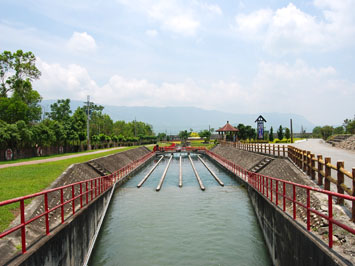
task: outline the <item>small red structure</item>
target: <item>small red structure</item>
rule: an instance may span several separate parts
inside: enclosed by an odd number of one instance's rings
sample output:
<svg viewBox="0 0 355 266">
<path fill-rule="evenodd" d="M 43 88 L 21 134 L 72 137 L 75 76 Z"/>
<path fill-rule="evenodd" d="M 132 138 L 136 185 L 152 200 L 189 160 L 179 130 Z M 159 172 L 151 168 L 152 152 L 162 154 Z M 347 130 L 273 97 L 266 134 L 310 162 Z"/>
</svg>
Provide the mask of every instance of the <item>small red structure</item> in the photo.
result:
<svg viewBox="0 0 355 266">
<path fill-rule="evenodd" d="M 237 139 L 237 132 L 239 131 L 238 129 L 234 127 L 229 124 L 229 121 L 227 121 L 227 122 L 224 126 L 217 130 L 215 131 L 219 133 L 217 134 L 222 134 L 222 139 L 225 140 L 236 141 Z M 228 134 L 229 131 L 229 136 Z"/>
</svg>

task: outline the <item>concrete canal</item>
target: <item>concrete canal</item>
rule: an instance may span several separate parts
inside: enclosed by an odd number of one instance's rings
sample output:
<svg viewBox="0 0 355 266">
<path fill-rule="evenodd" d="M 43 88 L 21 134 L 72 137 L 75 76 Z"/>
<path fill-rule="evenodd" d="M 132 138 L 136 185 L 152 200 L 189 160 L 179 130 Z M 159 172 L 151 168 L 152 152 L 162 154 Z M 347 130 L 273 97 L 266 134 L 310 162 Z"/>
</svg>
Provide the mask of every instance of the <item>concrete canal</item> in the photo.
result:
<svg viewBox="0 0 355 266">
<path fill-rule="evenodd" d="M 206 158 L 202 157 L 225 185 L 220 186 L 196 155 L 191 156 L 197 171 L 206 189 L 202 191 L 195 176 L 188 157 L 183 155 L 182 163 L 183 186 L 179 188 L 179 155 L 175 155 L 172 160 L 161 190 L 157 193 L 156 188 L 170 157 L 164 158 L 140 189 L 137 185 L 159 159 L 154 160 L 117 190 L 116 190 L 89 263 L 89 265 L 252 265 L 271 265 L 271 261 L 246 190 L 229 175 Z"/>
</svg>

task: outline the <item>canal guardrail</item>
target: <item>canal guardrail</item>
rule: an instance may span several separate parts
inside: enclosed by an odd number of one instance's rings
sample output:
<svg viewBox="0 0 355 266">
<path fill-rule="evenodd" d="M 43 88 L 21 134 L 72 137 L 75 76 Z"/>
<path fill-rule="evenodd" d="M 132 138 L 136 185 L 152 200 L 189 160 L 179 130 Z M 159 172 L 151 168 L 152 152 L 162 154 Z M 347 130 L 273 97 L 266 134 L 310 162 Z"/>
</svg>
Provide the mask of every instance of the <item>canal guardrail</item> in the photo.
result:
<svg viewBox="0 0 355 266">
<path fill-rule="evenodd" d="M 336 192 L 343 195 L 345 191 L 350 196 L 355 196 L 355 167 L 352 167 L 352 173 L 344 169 L 344 161 L 337 161 L 336 165 L 332 164 L 330 156 L 323 159 L 323 155 L 317 155 L 317 157 L 310 151 L 300 149 L 290 145 L 271 144 L 231 142 L 221 141 L 222 146 L 223 145 L 234 147 L 241 150 L 283 158 L 288 158 L 313 180 L 315 180 L 317 175 L 317 183 L 319 186 L 323 185 L 324 190 L 331 191 L 331 185 L 336 186 Z M 355 202 L 352 202 L 352 209 L 351 207 L 352 216 L 351 220 L 355 223 Z M 344 182 L 344 178 L 349 178 L 352 184 L 352 188 L 348 187 Z M 344 199 L 340 198 L 337 202 L 337 204 L 342 205 L 344 204 Z M 335 171 L 337 177 L 332 177 L 331 170 Z"/>
<path fill-rule="evenodd" d="M 140 188 L 152 173 L 164 157 L 165 156 L 161 156 L 161 157 L 158 161 L 151 169 L 146 175 L 139 183 L 137 186 L 139 188 Z"/>
<path fill-rule="evenodd" d="M 10 234 L 20 230 L 21 232 L 21 248 L 22 254 L 26 253 L 27 246 L 32 243 L 27 243 L 26 238 L 27 234 L 26 229 L 27 226 L 40 219 L 44 219 L 44 230 L 45 235 L 50 235 L 51 230 L 58 226 L 56 225 L 51 228 L 50 223 L 50 215 L 56 216 L 53 213 L 58 210 L 60 211 L 60 223 L 63 224 L 68 219 L 76 215 L 77 212 L 110 189 L 112 186 L 133 171 L 152 157 L 155 156 L 155 152 L 150 152 L 139 159 L 121 168 L 112 174 L 70 184 L 63 186 L 24 196 L 0 202 L 0 207 L 18 203 L 20 210 L 20 223 L 0 233 L 0 240 Z M 25 205 L 25 201 L 34 199 L 42 196 L 44 200 L 43 212 L 35 215 L 29 219 L 26 219 L 25 214 L 26 209 Z M 60 199 L 53 207 L 49 208 L 49 197 L 54 196 L 52 197 L 58 196 L 59 193 Z M 64 200 L 64 193 L 68 191 L 71 196 L 68 200 Z M 71 206 L 71 213 L 65 213 L 65 207 Z"/>
<path fill-rule="evenodd" d="M 267 176 L 249 171 L 211 151 L 207 150 L 206 154 L 215 160 L 235 175 L 239 177 L 264 196 L 273 204 L 289 216 L 286 206 L 286 201 L 291 202 L 292 208 L 292 216 L 293 220 L 296 220 L 296 212 L 297 208 L 301 207 L 305 209 L 307 214 L 306 217 L 306 225 L 307 231 L 310 231 L 311 214 L 318 216 L 324 219 L 328 222 L 328 244 L 329 248 L 333 248 L 333 225 L 338 226 L 351 234 L 355 234 L 355 229 L 343 223 L 333 215 L 333 199 L 338 199 L 349 200 L 355 203 L 355 197 L 317 188 L 311 187 L 280 179 Z M 311 198 L 311 193 L 319 193 L 326 195 L 328 203 L 327 213 L 323 213 L 317 210 L 315 206 L 312 205 Z M 303 197 L 304 193 L 306 196 L 306 205 L 299 200 Z M 291 188 L 292 195 L 287 195 L 286 190 Z"/>
</svg>

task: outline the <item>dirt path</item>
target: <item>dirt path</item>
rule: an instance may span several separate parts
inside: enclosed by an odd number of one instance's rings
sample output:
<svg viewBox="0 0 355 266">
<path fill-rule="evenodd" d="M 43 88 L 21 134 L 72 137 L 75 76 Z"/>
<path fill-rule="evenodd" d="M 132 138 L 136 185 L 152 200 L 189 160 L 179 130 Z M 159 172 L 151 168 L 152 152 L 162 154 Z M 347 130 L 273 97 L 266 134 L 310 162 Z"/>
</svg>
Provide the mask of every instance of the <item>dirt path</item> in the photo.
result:
<svg viewBox="0 0 355 266">
<path fill-rule="evenodd" d="M 46 159 L 29 161 L 25 162 L 14 163 L 10 164 L 6 164 L 0 165 L 0 169 L 5 168 L 18 166 L 27 165 L 37 164 L 42 163 L 58 161 L 82 156 L 95 154 L 102 153 L 109 151 L 122 149 L 126 147 L 115 147 L 117 148 L 113 148 L 101 150 L 93 152 L 89 152 L 77 154 L 70 155 L 58 157 L 50 158 Z"/>
</svg>

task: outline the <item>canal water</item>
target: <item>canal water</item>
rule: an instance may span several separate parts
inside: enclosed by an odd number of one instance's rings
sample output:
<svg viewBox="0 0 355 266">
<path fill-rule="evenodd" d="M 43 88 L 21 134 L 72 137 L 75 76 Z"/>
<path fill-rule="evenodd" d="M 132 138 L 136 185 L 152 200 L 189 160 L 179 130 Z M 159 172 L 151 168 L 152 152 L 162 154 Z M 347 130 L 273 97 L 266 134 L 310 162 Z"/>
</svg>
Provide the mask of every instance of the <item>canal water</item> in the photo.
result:
<svg viewBox="0 0 355 266">
<path fill-rule="evenodd" d="M 148 172 L 157 160 L 153 161 L 117 190 L 113 197 L 94 249 L 89 265 L 185 265 L 272 265 L 271 261 L 259 226 L 245 189 L 227 173 L 206 158 L 203 158 L 226 186 L 221 187 L 194 154 L 191 157 L 206 189 L 201 191 L 187 155 L 182 157 L 183 175 L 183 188 L 178 187 L 179 181 L 179 155 L 175 155 L 171 163 L 161 190 L 156 192 L 156 188 L 169 159 L 165 157 L 142 187 L 138 189 L 137 185 Z"/>
</svg>

